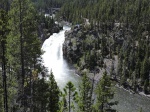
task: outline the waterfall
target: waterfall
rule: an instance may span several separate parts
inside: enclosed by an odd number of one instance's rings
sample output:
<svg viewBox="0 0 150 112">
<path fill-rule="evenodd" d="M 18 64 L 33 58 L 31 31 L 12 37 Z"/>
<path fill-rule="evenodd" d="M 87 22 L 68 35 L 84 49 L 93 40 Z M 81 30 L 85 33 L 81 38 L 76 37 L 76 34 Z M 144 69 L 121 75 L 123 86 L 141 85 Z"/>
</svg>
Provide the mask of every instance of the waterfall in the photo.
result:
<svg viewBox="0 0 150 112">
<path fill-rule="evenodd" d="M 66 30 L 70 30 L 70 27 L 64 27 L 63 30 L 58 33 L 55 33 L 51 36 L 43 43 L 42 50 L 46 52 L 42 55 L 44 63 L 44 64 L 48 69 L 49 71 L 52 70 L 54 74 L 56 82 L 61 90 L 63 89 L 68 81 L 72 81 L 73 84 L 78 88 L 80 82 L 80 78 L 79 76 L 75 74 L 74 70 L 70 68 L 69 67 L 67 63 L 63 58 L 63 54 L 62 49 L 63 43 L 65 39 L 65 38 L 64 34 Z M 120 112 L 136 112 L 141 108 L 139 107 L 143 107 L 143 112 L 149 112 L 150 108 L 149 106 L 150 102 L 150 100 L 145 97 L 141 97 L 140 95 L 136 94 L 131 94 L 128 92 L 120 88 L 116 88 L 115 96 L 114 100 L 119 102 L 119 104 L 113 107 L 115 108 Z"/>
<path fill-rule="evenodd" d="M 66 30 L 70 30 L 70 27 L 64 26 L 62 31 L 58 32 L 60 33 L 55 33 L 48 38 L 43 44 L 42 49 L 44 52 L 44 54 L 42 56 L 44 63 L 44 64 L 48 69 L 50 71 L 52 70 L 53 73 L 57 82 L 61 89 L 62 88 L 63 88 L 68 81 L 71 81 L 76 85 L 78 82 L 79 77 L 76 75 L 75 74 L 74 70 L 69 68 L 68 64 L 67 63 L 63 58 L 63 54 L 62 50 L 64 39 L 65 41 L 65 36 L 64 34 Z"/>
</svg>

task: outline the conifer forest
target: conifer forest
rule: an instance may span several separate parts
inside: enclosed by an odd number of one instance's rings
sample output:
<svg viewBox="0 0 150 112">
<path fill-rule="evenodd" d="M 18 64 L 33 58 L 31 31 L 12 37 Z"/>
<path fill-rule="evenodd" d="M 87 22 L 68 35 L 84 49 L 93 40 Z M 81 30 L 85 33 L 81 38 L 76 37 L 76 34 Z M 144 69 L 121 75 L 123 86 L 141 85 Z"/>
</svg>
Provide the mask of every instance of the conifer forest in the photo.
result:
<svg viewBox="0 0 150 112">
<path fill-rule="evenodd" d="M 0 0 L 0 112 L 150 112 L 150 0 Z M 44 59 L 47 53 L 49 53 L 48 58 Z M 47 66 L 43 63 L 48 63 Z"/>
</svg>

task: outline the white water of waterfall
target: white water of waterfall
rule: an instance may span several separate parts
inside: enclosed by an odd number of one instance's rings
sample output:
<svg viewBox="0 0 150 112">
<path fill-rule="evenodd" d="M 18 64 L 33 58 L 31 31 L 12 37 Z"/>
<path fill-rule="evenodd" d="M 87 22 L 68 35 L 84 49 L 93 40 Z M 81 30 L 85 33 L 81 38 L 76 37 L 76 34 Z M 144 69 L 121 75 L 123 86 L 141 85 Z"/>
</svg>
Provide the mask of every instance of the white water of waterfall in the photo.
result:
<svg viewBox="0 0 150 112">
<path fill-rule="evenodd" d="M 44 64 L 48 69 L 49 71 L 53 70 L 52 71 L 55 77 L 55 79 L 58 84 L 58 86 L 62 89 L 68 81 L 72 81 L 74 85 L 78 85 L 78 81 L 80 77 L 76 75 L 74 69 L 69 68 L 69 67 L 67 63 L 63 58 L 63 54 L 62 49 L 63 43 L 65 39 L 65 35 L 64 35 L 66 30 L 70 30 L 70 27 L 64 26 L 62 31 L 58 32 L 60 33 L 55 33 L 51 36 L 43 43 L 42 50 L 46 52 L 42 55 L 42 56 L 44 63 Z"/>
</svg>

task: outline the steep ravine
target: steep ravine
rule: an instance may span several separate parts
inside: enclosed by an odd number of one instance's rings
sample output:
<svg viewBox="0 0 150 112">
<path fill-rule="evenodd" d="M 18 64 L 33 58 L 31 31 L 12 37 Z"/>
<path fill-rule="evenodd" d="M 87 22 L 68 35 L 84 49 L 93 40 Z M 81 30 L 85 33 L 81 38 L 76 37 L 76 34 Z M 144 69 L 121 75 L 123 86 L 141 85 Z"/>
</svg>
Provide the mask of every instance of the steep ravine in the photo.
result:
<svg viewBox="0 0 150 112">
<path fill-rule="evenodd" d="M 67 62 L 73 64 L 76 69 L 76 72 L 80 75 L 82 75 L 83 72 L 86 72 L 89 77 L 92 78 L 93 78 L 93 73 L 96 73 L 95 78 L 96 81 L 99 81 L 105 68 L 108 74 L 111 72 L 112 62 L 114 66 L 114 71 L 118 70 L 117 69 L 118 61 L 118 56 L 116 55 L 111 56 L 111 54 L 109 54 L 107 50 L 109 50 L 109 47 L 107 47 L 108 49 L 100 49 L 98 49 L 103 47 L 99 45 L 97 45 L 97 42 L 102 40 L 102 35 L 103 34 L 99 33 L 103 31 L 85 29 L 84 26 L 80 25 L 75 25 L 77 26 L 72 27 L 70 31 L 66 31 L 65 34 L 65 40 L 63 44 L 63 55 Z M 117 106 L 113 106 L 120 112 L 136 112 L 140 110 L 141 107 L 143 111 L 144 112 L 149 112 L 150 108 L 149 106 L 150 102 L 150 99 L 144 96 L 142 96 L 138 94 L 133 94 L 133 93 L 126 90 L 121 87 L 116 87 L 115 91 L 116 91 L 115 97 L 114 99 L 120 102 L 119 103 Z M 120 37 L 115 41 L 119 43 L 118 44 L 122 43 L 123 40 Z M 118 34 L 118 38 L 121 34 L 120 30 L 119 30 L 114 33 Z M 103 57 L 101 57 L 101 53 L 103 52 Z M 109 46 L 112 47 L 113 45 Z M 115 81 L 120 81 L 118 80 L 117 80 Z"/>
</svg>

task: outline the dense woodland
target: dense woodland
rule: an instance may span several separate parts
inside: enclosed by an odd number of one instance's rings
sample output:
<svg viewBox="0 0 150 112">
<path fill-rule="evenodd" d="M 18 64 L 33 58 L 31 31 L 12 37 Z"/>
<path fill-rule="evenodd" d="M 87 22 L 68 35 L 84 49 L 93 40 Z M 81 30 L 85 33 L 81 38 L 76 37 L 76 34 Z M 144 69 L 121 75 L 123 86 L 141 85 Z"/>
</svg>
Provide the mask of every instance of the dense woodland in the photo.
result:
<svg viewBox="0 0 150 112">
<path fill-rule="evenodd" d="M 81 71 L 85 69 L 92 71 L 96 68 L 100 69 L 104 68 L 108 68 L 107 64 L 106 59 L 112 60 L 111 70 L 109 70 L 109 74 L 112 76 L 113 80 L 116 80 L 119 84 L 125 86 L 123 87 L 129 88 L 136 92 L 143 91 L 148 95 L 150 92 L 150 48 L 149 35 L 150 37 L 150 6 L 149 8 L 150 2 L 147 0 L 110 0 L 77 0 L 73 2 L 70 1 L 64 4 L 60 13 L 64 19 L 71 22 L 77 26 L 73 28 L 71 34 L 66 34 L 70 40 L 68 39 L 71 43 L 69 46 L 72 51 L 71 52 L 67 58 L 72 63 L 77 65 L 80 70 Z M 76 58 L 71 59 L 71 55 L 75 56 L 75 52 L 78 54 Z M 78 38 L 72 38 L 76 36 Z M 76 47 L 78 50 L 75 51 Z"/>
<path fill-rule="evenodd" d="M 110 110 L 114 110 L 110 107 L 117 103 L 110 101 L 113 97 L 114 93 L 112 89 L 112 85 L 109 77 L 106 72 L 105 72 L 103 77 L 95 89 L 94 84 L 94 79 L 92 83 L 86 75 L 86 73 L 83 77 L 82 82 L 80 85 L 80 91 L 75 88 L 72 82 L 68 82 L 62 92 L 58 87 L 56 82 L 52 70 L 49 75 L 48 69 L 43 66 L 41 56 L 43 52 L 41 50 L 42 38 L 40 34 L 40 29 L 44 28 L 48 30 L 51 30 L 55 24 L 53 18 L 45 17 L 44 14 L 49 9 L 47 2 L 52 3 L 54 7 L 59 7 L 63 4 L 61 0 L 61 3 L 52 0 L 50 1 L 44 1 L 16 0 L 3 0 L 0 4 L 0 66 L 0 111 L 3 112 L 65 112 L 69 111 L 89 112 L 96 112 Z"/>
<path fill-rule="evenodd" d="M 149 27 L 150 5 L 148 0 L 105 0 L 1 0 L 0 5 L 0 112 L 68 112 L 106 112 L 104 111 L 115 112 L 112 107 L 114 105 L 118 103 L 112 101 L 114 94 L 112 81 L 110 79 L 117 80 L 120 85 L 127 86 L 137 92 L 137 88 L 147 94 L 150 92 L 150 78 L 149 74 L 150 62 Z M 83 50 L 75 62 L 71 62 L 77 65 L 80 70 L 85 68 L 93 71 L 97 66 L 105 69 L 102 77 L 96 86 L 93 78 L 92 82 L 87 76 L 86 73 L 83 73 L 82 81 L 78 91 L 71 82 L 68 82 L 62 91 L 58 88 L 52 70 L 49 75 L 48 69 L 43 66 L 41 56 L 43 52 L 41 49 L 42 40 L 40 35 L 46 32 L 47 33 L 53 29 L 54 23 L 53 18 L 44 17 L 45 12 L 47 13 L 50 7 L 61 8 L 57 16 L 58 21 L 61 18 L 69 22 L 83 26 L 83 35 L 80 35 Z M 112 63 L 111 72 L 107 74 L 107 68 L 104 62 L 106 58 L 115 60 L 113 56 L 117 56 L 118 67 L 115 68 Z M 97 36 L 94 35 L 94 39 L 91 39 L 90 35 L 85 37 L 84 33 L 88 33 L 91 31 L 96 32 Z M 85 66 L 81 66 L 83 61 L 86 63 Z M 44 28 L 44 31 L 38 30 Z M 44 23 L 44 26 L 40 25 Z"/>
</svg>

